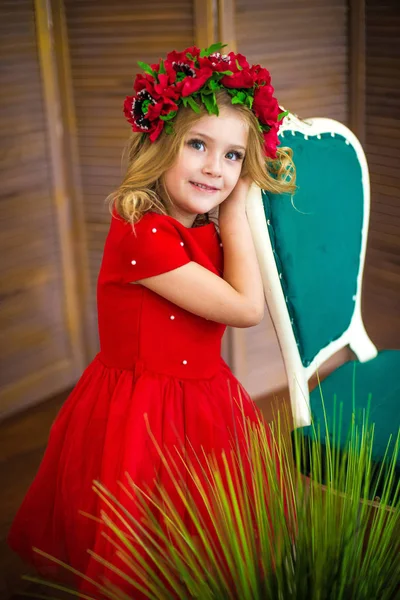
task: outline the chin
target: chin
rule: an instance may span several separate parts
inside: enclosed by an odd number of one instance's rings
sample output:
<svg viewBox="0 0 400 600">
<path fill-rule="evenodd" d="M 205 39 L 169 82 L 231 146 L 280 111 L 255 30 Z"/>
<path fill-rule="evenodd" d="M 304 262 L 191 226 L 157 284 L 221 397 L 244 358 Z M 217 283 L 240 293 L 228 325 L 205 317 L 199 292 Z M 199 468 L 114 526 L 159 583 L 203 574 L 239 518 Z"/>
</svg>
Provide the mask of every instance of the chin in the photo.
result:
<svg viewBox="0 0 400 600">
<path fill-rule="evenodd" d="M 203 200 L 205 201 L 200 201 L 197 199 L 189 203 L 188 204 L 186 209 L 192 214 L 202 214 L 207 213 L 211 211 L 221 204 L 222 200 L 215 201 L 211 201 Z"/>
<path fill-rule="evenodd" d="M 212 204 L 212 205 L 200 205 L 195 208 L 191 209 L 191 214 L 197 214 L 195 215 L 202 214 L 203 214 L 211 212 L 217 205 Z"/>
</svg>

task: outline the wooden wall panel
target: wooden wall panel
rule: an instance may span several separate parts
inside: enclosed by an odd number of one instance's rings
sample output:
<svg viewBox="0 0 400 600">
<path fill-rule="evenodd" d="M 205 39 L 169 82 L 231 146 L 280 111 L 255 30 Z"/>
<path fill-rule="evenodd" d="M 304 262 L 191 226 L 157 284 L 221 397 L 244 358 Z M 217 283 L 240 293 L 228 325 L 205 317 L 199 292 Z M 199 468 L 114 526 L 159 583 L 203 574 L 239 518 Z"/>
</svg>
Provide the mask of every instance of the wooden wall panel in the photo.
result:
<svg viewBox="0 0 400 600">
<path fill-rule="evenodd" d="M 349 115 L 348 48 L 348 8 L 346 0 L 289 0 L 283 3 L 277 0 L 235 0 L 235 50 L 244 54 L 251 63 L 259 63 L 270 70 L 276 95 L 281 105 L 303 118 L 320 116 L 333 118 L 347 124 Z M 268 312 L 259 326 L 234 334 L 236 348 L 232 352 L 245 357 L 245 361 L 237 360 L 236 372 L 254 398 L 286 386 L 286 377 L 280 351 Z M 232 3 L 220 0 L 221 8 Z"/>
<path fill-rule="evenodd" d="M 122 107 L 125 96 L 131 93 L 134 76 L 138 72 L 137 61 L 155 62 L 174 48 L 184 48 L 196 42 L 197 34 L 203 42 L 211 34 L 203 16 L 211 14 L 210 3 L 190 0 L 150 0 L 144 4 L 133 3 L 129 0 L 121 0 L 112 3 L 102 0 L 95 3 L 89 0 L 64 0 L 66 23 L 70 55 L 71 72 L 77 129 L 80 166 L 88 250 L 91 286 L 94 291 L 109 221 L 109 213 L 104 201 L 107 196 L 120 182 L 122 175 L 121 159 L 124 147 L 130 135 L 130 127 L 123 114 Z M 92 306 L 95 311 L 95 298 L 92 298 Z"/>
<path fill-rule="evenodd" d="M 1 81 L 0 141 L 2 153 L 1 173 L 0 250 L 1 259 L 0 270 L 0 418 L 66 388 L 75 381 L 80 368 L 79 349 L 70 330 L 69 309 L 66 299 L 66 282 L 64 266 L 64 249 L 61 244 L 58 217 L 59 206 L 55 203 L 54 186 L 57 181 L 54 174 L 48 131 L 48 115 L 43 83 L 42 55 L 37 42 L 38 38 L 35 16 L 35 6 L 32 0 L 2 1 L 0 9 L 2 29 L 0 45 Z"/>
<path fill-rule="evenodd" d="M 400 348 L 400 41 L 400 4 L 395 0 L 366 0 L 365 9 L 366 44 L 366 150 L 370 168 L 371 186 L 371 218 L 364 284 L 364 310 L 368 328 L 373 339 L 380 348 Z"/>
<path fill-rule="evenodd" d="M 259 63 L 270 70 L 277 97 L 281 104 L 302 117 L 313 116 L 321 116 L 334 118 L 346 123 L 348 118 L 348 39 L 347 35 L 348 21 L 348 9 L 346 0 L 289 0 L 283 3 L 277 0 L 236 0 L 236 40 L 237 50 L 244 53 L 250 61 Z"/>
</svg>

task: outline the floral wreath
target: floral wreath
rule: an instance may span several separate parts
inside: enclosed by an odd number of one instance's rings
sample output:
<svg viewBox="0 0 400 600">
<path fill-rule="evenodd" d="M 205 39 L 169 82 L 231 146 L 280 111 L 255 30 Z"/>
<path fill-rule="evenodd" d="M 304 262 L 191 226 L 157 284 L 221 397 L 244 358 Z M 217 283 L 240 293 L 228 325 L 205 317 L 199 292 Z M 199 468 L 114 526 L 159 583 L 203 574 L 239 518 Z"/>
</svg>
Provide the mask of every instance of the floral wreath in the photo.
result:
<svg viewBox="0 0 400 600">
<path fill-rule="evenodd" d="M 203 104 L 209 114 L 218 116 L 219 112 L 215 93 L 223 88 L 232 96 L 232 104 L 242 104 L 248 107 L 257 117 L 264 140 L 264 151 L 266 156 L 276 159 L 276 149 L 279 141 L 277 136 L 281 121 L 288 112 L 281 112 L 277 100 L 273 97 L 274 89 L 271 85 L 271 77 L 269 71 L 259 65 L 250 66 L 244 55 L 231 52 L 225 56 L 219 52 L 226 46 L 218 43 L 202 50 L 196 47 L 190 47 L 181 52 L 172 51 L 157 64 L 138 63 L 145 74 L 138 73 L 133 84 L 135 95 L 126 97 L 124 104 L 124 113 L 134 132 L 148 133 L 151 142 L 155 142 L 163 130 L 169 134 L 174 132 L 172 122 L 180 106 L 191 107 L 196 113 L 200 113 L 199 101 Z"/>
</svg>

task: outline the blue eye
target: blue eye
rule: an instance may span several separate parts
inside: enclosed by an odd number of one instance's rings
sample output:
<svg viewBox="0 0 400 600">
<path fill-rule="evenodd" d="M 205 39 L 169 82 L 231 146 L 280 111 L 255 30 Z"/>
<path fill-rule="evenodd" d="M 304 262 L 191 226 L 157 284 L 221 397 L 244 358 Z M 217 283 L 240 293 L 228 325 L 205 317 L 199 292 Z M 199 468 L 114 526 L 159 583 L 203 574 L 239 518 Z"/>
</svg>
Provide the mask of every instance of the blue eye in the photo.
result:
<svg viewBox="0 0 400 600">
<path fill-rule="evenodd" d="M 189 140 L 188 145 L 192 147 L 197 150 L 202 150 L 200 149 L 205 148 L 205 144 L 202 140 L 198 139 L 191 139 L 193 140 Z"/>
<path fill-rule="evenodd" d="M 200 139 L 195 138 L 188 140 L 187 144 L 194 149 L 200 151 L 205 151 L 206 147 L 206 146 L 205 142 Z M 239 161 L 243 160 L 244 156 L 242 152 L 236 151 L 229 151 L 225 156 L 231 161 Z"/>
<path fill-rule="evenodd" d="M 243 159 L 243 155 L 241 152 L 237 151 L 229 151 L 226 156 L 230 159 L 228 160 L 232 160 L 236 161 L 241 160 Z M 229 156 L 231 156 L 234 158 L 229 158 Z"/>
</svg>

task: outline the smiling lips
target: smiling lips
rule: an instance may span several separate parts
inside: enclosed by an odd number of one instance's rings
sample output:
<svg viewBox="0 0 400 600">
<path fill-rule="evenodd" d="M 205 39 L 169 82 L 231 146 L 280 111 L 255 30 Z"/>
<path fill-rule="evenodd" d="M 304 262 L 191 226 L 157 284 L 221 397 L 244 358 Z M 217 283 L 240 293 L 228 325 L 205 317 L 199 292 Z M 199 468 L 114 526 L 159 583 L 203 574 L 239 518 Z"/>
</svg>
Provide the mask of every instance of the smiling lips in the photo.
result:
<svg viewBox="0 0 400 600">
<path fill-rule="evenodd" d="M 208 192 L 220 191 L 219 190 L 219 188 L 212 187 L 207 185 L 195 182 L 190 181 L 191 185 L 192 185 L 198 189 Z"/>
</svg>

